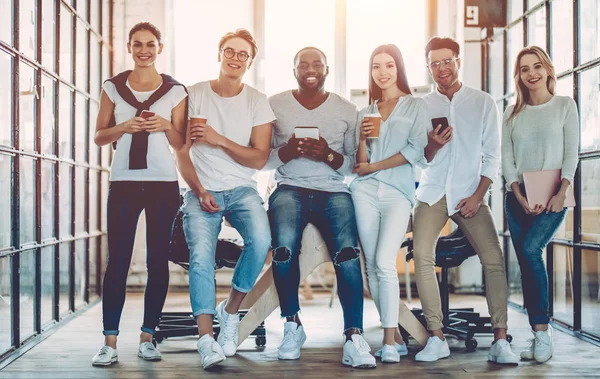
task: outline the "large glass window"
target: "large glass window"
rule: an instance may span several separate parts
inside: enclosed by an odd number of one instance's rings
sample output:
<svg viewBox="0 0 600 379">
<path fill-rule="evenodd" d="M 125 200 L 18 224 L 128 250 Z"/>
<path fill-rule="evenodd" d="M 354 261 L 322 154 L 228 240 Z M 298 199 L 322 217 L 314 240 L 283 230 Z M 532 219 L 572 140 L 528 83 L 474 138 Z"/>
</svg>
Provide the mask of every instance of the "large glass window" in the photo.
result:
<svg viewBox="0 0 600 379">
<path fill-rule="evenodd" d="M 579 13 L 581 30 L 580 34 L 581 38 L 579 39 L 581 47 L 580 52 L 580 62 L 583 63 L 594 59 L 600 56 L 600 5 L 598 0 L 579 0 L 581 12 Z"/>
<path fill-rule="evenodd" d="M 573 266 L 573 249 L 569 247 L 554 245 L 554 262 L 553 283 L 549 283 L 554 287 L 553 317 L 569 325 L 573 325 L 573 300 L 574 296 L 573 277 L 574 273 Z"/>
<path fill-rule="evenodd" d="M 12 10 L 11 1 L 0 1 L 0 40 L 12 45 L 13 40 L 12 36 L 13 30 L 13 14 Z M 0 346 L 0 351 L 3 351 L 1 345 Z"/>
<path fill-rule="evenodd" d="M 55 128 L 55 109 L 54 105 L 55 91 L 55 80 L 46 75 L 42 75 L 41 113 L 41 128 L 42 142 L 41 150 L 43 154 L 54 155 L 54 144 L 55 140 L 54 136 Z"/>
<path fill-rule="evenodd" d="M 546 51 L 546 11 L 545 7 L 538 10 L 528 18 L 528 45 L 537 45 Z"/>
<path fill-rule="evenodd" d="M 21 245 L 36 241 L 35 234 L 36 219 L 35 216 L 36 203 L 35 190 L 35 183 L 36 179 L 34 174 L 36 161 L 33 159 L 23 157 L 20 161 L 20 189 L 21 193 L 20 200 L 20 239 Z"/>
<path fill-rule="evenodd" d="M 0 125 L 12 125 L 12 81 L 12 57 L 8 54 L 0 50 Z M 7 127 L 2 127 L 0 130 L 0 145 L 8 146 L 12 146 L 12 129 Z"/>
<path fill-rule="evenodd" d="M 582 318 L 582 329 L 586 332 L 599 336 L 600 334 L 600 319 L 598 316 L 600 313 L 600 252 L 588 250 L 582 250 L 582 266 L 583 270 L 582 275 L 582 308 L 581 312 Z"/>
<path fill-rule="evenodd" d="M 582 240 L 585 242 L 596 243 L 600 242 L 600 159 L 589 159 L 581 162 L 580 167 L 581 171 L 581 186 L 582 226 Z"/>
<path fill-rule="evenodd" d="M 109 33 L 114 25 L 110 20 L 112 0 L 19 0 L 0 0 L 0 40 L 7 48 L 0 50 L 0 183 L 0 356 L 20 341 L 35 344 L 40 340 L 29 338 L 43 332 L 54 323 L 55 309 L 62 315 L 69 311 L 71 303 L 79 310 L 86 301 L 86 272 L 92 267 L 89 280 L 95 284 L 99 282 L 105 266 L 107 250 L 104 243 L 99 254 L 97 244 L 93 248 L 93 256 L 87 259 L 91 246 L 85 233 L 88 213 L 96 218 L 89 225 L 98 230 L 99 203 L 105 208 L 107 192 L 111 154 L 107 145 L 105 158 L 99 163 L 99 150 L 93 143 L 93 134 L 89 130 L 95 123 L 102 70 L 109 74 L 111 61 Z M 17 274 L 16 294 L 11 291 L 11 274 Z M 18 20 L 18 46 L 14 46 L 13 30 Z M 95 12 L 90 29 L 86 23 L 89 11 Z M 59 293 L 54 293 L 55 273 L 59 278 Z M 92 180 L 88 181 L 89 164 L 94 167 Z M 71 263 L 75 264 L 75 279 L 70 271 Z M 68 241 L 74 233 L 79 237 L 76 241 Z M 91 100 L 86 96 L 90 89 L 94 92 Z M 35 287 L 37 277 L 41 280 L 41 287 Z M 34 321 L 39 314 L 41 326 Z M 89 146 L 93 156 L 91 160 L 87 150 Z M 76 5 L 76 16 L 70 9 Z M 94 44 L 89 47 L 91 34 Z M 104 234 L 92 240 L 103 239 Z M 15 179 L 19 182 L 15 191 Z"/>
<path fill-rule="evenodd" d="M 12 173 L 12 167 L 13 157 L 0 153 L 0 178 L 5 178 L 5 180 L 0 180 L 0 213 L 3 217 L 0 217 L 0 249 L 11 247 L 11 241 L 12 209 L 11 205 L 12 191 L 12 183 L 11 179 Z"/>
<path fill-rule="evenodd" d="M 377 46 L 390 43 L 395 44 L 402 53 L 410 86 L 424 85 L 426 81 L 425 57 L 423 53 L 426 42 L 425 37 L 425 27 L 423 22 L 426 18 L 426 2 L 407 0 L 397 0 L 393 2 L 385 0 L 374 0 L 370 1 L 347 1 L 347 28 L 346 85 L 347 91 L 354 89 L 368 89 L 370 74 L 369 59 L 372 52 Z"/>
<path fill-rule="evenodd" d="M 30 57 L 36 59 L 36 34 L 37 36 L 36 27 L 37 17 L 36 0 L 19 0 L 19 11 L 20 17 L 19 30 L 20 34 L 19 47 L 21 52 Z"/>
<path fill-rule="evenodd" d="M 11 346 L 11 333 L 12 327 L 11 304 L 12 293 L 10 281 L 11 275 L 11 261 L 9 257 L 5 256 L 6 257 L 0 257 L 0 320 L 3 320 L 0 323 L 0 353 L 7 351 Z"/>
<path fill-rule="evenodd" d="M 20 286 L 20 336 L 22 341 L 34 334 L 34 313 L 35 291 L 35 250 L 29 250 L 20 253 L 19 282 Z"/>
<path fill-rule="evenodd" d="M 581 151 L 600 151 L 600 67 L 595 67 L 582 73 L 580 77 L 580 84 L 581 94 L 580 101 L 581 143 Z"/>
<path fill-rule="evenodd" d="M 41 289 L 42 293 L 41 304 L 41 317 L 42 325 L 46 325 L 52 321 L 53 317 L 53 305 L 54 283 L 54 254 L 55 246 L 48 246 L 41 249 Z"/>
<path fill-rule="evenodd" d="M 513 77 L 516 58 L 519 52 L 523 47 L 523 23 L 521 22 L 515 26 L 508 30 L 508 50 L 509 48 L 507 64 L 508 78 L 508 93 L 511 93 L 515 91 L 515 85 Z"/>
<path fill-rule="evenodd" d="M 42 62 L 45 67 L 52 71 L 55 71 L 55 64 L 56 46 L 55 42 L 56 34 L 55 32 L 56 28 L 56 24 L 55 1 L 42 1 L 43 6 L 42 21 Z"/>
<path fill-rule="evenodd" d="M 61 4 L 60 23 L 60 54 L 59 58 L 60 62 L 60 76 L 70 82 L 73 80 L 72 69 L 72 63 L 73 41 L 72 37 L 73 35 L 73 16 L 69 9 L 65 6 Z"/>
<path fill-rule="evenodd" d="M 552 3 L 552 31 L 551 31 L 553 47 L 553 63 L 557 74 L 573 67 L 573 0 L 554 0 Z"/>
<path fill-rule="evenodd" d="M 34 69 L 30 66 L 21 62 L 19 76 L 20 80 L 19 93 L 20 94 L 19 101 L 20 112 L 19 123 L 20 149 L 33 151 L 35 146 L 35 100 L 37 96 L 37 92 L 35 76 L 36 74 Z"/>
</svg>

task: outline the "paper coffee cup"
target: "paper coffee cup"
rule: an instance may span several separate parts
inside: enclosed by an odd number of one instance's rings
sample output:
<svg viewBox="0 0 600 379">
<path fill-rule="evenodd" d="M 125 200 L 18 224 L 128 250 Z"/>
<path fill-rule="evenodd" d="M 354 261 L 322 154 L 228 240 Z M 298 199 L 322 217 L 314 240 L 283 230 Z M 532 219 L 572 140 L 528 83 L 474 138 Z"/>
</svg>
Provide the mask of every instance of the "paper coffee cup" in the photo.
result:
<svg viewBox="0 0 600 379">
<path fill-rule="evenodd" d="M 372 113 L 373 114 L 367 114 L 363 117 L 369 119 L 369 121 L 373 123 L 373 128 L 367 138 L 379 138 L 380 133 L 380 129 L 381 115 Z"/>
<path fill-rule="evenodd" d="M 207 123 L 207 117 L 204 115 L 200 114 L 198 115 L 194 115 L 190 116 L 190 122 L 192 125 L 200 123 L 205 124 Z M 196 139 L 192 137 L 191 139 L 194 140 Z"/>
</svg>

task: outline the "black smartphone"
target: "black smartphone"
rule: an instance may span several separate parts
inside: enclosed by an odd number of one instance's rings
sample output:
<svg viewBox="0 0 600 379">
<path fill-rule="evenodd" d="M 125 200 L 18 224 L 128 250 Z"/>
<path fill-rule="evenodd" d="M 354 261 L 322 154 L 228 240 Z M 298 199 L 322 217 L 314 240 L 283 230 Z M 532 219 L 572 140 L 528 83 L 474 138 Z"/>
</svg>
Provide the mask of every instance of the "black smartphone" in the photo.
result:
<svg viewBox="0 0 600 379">
<path fill-rule="evenodd" d="M 438 125 L 441 125 L 441 127 L 439 131 L 437 133 L 438 135 L 442 133 L 449 125 L 448 120 L 446 117 L 440 117 L 438 118 L 433 118 L 431 121 L 433 129 L 437 128 Z"/>
</svg>

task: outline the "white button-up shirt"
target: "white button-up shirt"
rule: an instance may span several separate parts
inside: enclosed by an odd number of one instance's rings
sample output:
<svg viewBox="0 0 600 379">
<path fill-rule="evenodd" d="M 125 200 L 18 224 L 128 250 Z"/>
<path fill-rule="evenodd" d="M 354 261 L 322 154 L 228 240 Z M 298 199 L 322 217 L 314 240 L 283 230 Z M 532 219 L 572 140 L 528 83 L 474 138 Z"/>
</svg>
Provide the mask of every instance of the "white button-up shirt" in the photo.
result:
<svg viewBox="0 0 600 379">
<path fill-rule="evenodd" d="M 482 175 L 494 181 L 499 172 L 500 164 L 500 135 L 501 117 L 494 99 L 487 93 L 463 85 L 453 96 L 451 101 L 437 90 L 424 97 L 427 107 L 427 115 L 429 120 L 440 117 L 446 117 L 453 128 L 453 139 L 439 150 L 431 162 L 421 161 L 420 167 L 424 168 L 416 194 L 418 200 L 432 206 L 446 195 L 449 216 L 457 212 L 456 207 L 460 201 L 473 195 L 478 186 Z M 428 131 L 432 130 L 432 126 L 428 124 Z"/>
</svg>

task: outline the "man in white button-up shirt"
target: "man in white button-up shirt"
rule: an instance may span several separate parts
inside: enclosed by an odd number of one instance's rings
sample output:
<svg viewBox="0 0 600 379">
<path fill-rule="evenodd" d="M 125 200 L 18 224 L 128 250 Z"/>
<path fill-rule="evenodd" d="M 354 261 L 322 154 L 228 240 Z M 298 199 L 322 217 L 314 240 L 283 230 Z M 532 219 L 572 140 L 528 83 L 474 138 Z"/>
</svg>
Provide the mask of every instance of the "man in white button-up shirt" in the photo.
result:
<svg viewBox="0 0 600 379">
<path fill-rule="evenodd" d="M 518 359 L 512 352 L 506 339 L 507 317 L 507 285 L 502 252 L 491 212 L 487 204 L 486 195 L 492 182 L 496 179 L 500 164 L 500 132 L 501 116 L 492 97 L 486 93 L 463 85 L 458 79 L 458 71 L 461 65 L 459 45 L 453 39 L 434 37 L 427 45 L 425 51 L 430 74 L 437 85 L 437 90 L 424 97 L 429 119 L 447 117 L 449 126 L 442 130 L 442 124 L 430 127 L 423 165 L 424 170 L 416 194 L 418 200 L 414 211 L 414 253 L 417 286 L 428 329 L 432 335 L 424 349 L 415 356 L 416 361 L 433 361 L 449 356 L 450 352 L 443 334 L 443 316 L 438 286 L 434 270 L 435 260 L 435 247 L 440 233 L 449 218 L 457 223 L 479 255 L 485 273 L 487 301 L 494 333 L 494 342 L 487 359 L 499 363 L 517 363 Z"/>
</svg>

